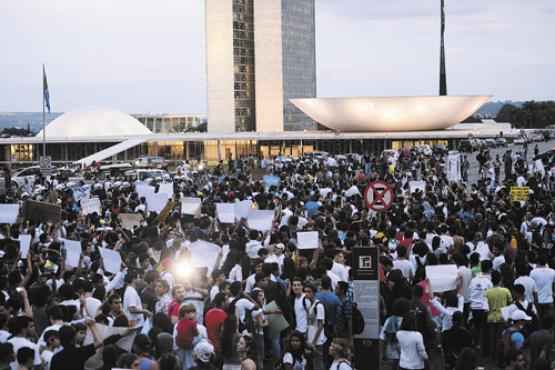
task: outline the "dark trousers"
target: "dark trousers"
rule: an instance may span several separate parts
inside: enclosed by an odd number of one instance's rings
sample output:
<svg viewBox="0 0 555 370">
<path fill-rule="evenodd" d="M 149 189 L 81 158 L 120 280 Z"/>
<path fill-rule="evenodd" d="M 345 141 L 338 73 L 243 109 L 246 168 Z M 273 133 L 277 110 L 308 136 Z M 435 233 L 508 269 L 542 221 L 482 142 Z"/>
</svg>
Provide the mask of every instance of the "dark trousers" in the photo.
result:
<svg viewBox="0 0 555 370">
<path fill-rule="evenodd" d="M 536 306 L 538 313 L 538 315 L 540 319 L 548 315 L 552 314 L 553 310 L 553 305 L 552 303 L 548 303 L 546 304 L 537 304 Z"/>
<path fill-rule="evenodd" d="M 503 353 L 498 350 L 498 344 L 502 337 L 502 333 L 506 325 L 502 322 L 495 323 L 491 322 L 488 323 L 489 341 L 489 348 L 491 357 L 495 362 L 498 366 L 502 366 L 503 358 Z"/>
<path fill-rule="evenodd" d="M 482 355 L 487 355 L 488 351 L 487 344 L 487 340 L 485 340 L 487 331 L 487 316 L 488 312 L 485 310 L 478 310 L 472 309 L 472 323 L 474 342 L 477 345 L 481 347 Z"/>
</svg>

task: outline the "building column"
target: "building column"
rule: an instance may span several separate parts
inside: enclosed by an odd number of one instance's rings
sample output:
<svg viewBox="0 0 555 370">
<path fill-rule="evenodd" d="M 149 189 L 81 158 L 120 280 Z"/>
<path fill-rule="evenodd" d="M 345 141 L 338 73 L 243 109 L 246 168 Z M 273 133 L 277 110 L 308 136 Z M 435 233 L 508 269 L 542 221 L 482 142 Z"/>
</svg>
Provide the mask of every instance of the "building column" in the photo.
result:
<svg viewBox="0 0 555 370">
<path fill-rule="evenodd" d="M 219 163 L 222 159 L 221 158 L 221 140 L 217 140 L 217 159 Z"/>
</svg>

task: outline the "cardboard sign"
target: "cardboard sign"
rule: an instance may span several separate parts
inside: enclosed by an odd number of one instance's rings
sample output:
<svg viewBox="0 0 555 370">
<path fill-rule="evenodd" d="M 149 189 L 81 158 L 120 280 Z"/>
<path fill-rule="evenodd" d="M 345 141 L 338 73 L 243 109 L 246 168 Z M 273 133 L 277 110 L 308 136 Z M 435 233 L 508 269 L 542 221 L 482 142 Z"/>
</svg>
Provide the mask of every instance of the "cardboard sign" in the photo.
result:
<svg viewBox="0 0 555 370">
<path fill-rule="evenodd" d="M 259 231 L 268 231 L 272 229 L 274 214 L 274 210 L 261 210 L 251 209 L 248 215 L 247 220 L 248 228 Z"/>
<path fill-rule="evenodd" d="M 181 198 L 181 213 L 183 214 L 192 215 L 198 217 L 200 216 L 202 203 L 201 199 L 196 197 L 183 197 L 185 198 Z"/>
<path fill-rule="evenodd" d="M 304 249 L 317 249 L 319 246 L 319 232 L 317 231 L 310 231 L 308 232 L 297 232 L 297 248 L 301 250 Z"/>
<path fill-rule="evenodd" d="M 524 202 L 528 201 L 529 197 L 529 187 L 511 187 L 510 192 L 511 194 L 511 198 L 513 202 L 520 201 L 524 201 Z"/>
<path fill-rule="evenodd" d="M 104 248 L 99 248 L 100 253 L 103 260 L 104 270 L 113 274 L 118 273 L 121 269 L 122 260 L 119 252 L 110 249 Z"/>
<path fill-rule="evenodd" d="M 79 267 L 80 258 L 82 253 L 81 242 L 72 240 L 62 239 L 64 247 L 66 251 L 66 256 L 65 261 L 66 267 L 70 269 Z"/>
<path fill-rule="evenodd" d="M 123 228 L 129 230 L 133 230 L 135 226 L 136 227 L 140 227 L 141 224 L 143 220 L 143 216 L 140 214 L 135 214 L 123 213 L 118 215 L 121 222 L 121 224 Z"/>
<path fill-rule="evenodd" d="M 218 219 L 221 223 L 234 223 L 235 221 L 235 204 L 233 203 L 217 203 L 216 206 L 216 212 Z"/>
<path fill-rule="evenodd" d="M 34 224 L 39 225 L 37 224 L 48 222 L 57 223 L 61 222 L 61 207 L 50 203 L 27 200 L 24 205 L 23 211 L 24 219 L 29 221 Z"/>
<path fill-rule="evenodd" d="M 85 215 L 92 214 L 96 212 L 99 215 L 101 215 L 101 203 L 99 198 L 98 197 L 94 197 L 94 198 L 81 199 L 81 211 L 83 215 Z"/>
<path fill-rule="evenodd" d="M 439 293 L 456 289 L 457 285 L 457 281 L 458 273 L 457 266 L 453 264 L 443 265 L 426 266 L 426 277 L 429 279 L 433 293 Z"/>
<path fill-rule="evenodd" d="M 0 204 L 0 224 L 4 223 L 9 224 L 14 224 L 16 223 L 19 212 L 19 208 L 20 208 L 19 204 Z"/>
</svg>

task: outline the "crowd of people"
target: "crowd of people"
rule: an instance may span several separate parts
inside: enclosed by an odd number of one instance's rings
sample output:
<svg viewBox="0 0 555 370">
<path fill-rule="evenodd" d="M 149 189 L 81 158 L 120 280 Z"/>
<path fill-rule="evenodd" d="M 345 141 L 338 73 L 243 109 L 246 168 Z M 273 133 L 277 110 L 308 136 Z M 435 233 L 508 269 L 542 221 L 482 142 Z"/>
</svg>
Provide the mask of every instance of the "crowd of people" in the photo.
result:
<svg viewBox="0 0 555 370">
<path fill-rule="evenodd" d="M 211 168 L 194 168 L 185 162 L 170 179 L 172 190 L 165 208 L 153 212 L 147 198 L 139 196 L 139 186 L 153 186 L 157 193 L 168 179 L 150 179 L 140 183 L 116 176 L 101 179 L 93 173 L 86 181 L 39 177 L 25 189 L 10 189 L 1 202 L 22 204 L 31 199 L 61 208 L 61 220 L 31 222 L 22 211 L 16 223 L 2 225 L 0 240 L 0 369 L 91 370 L 116 368 L 150 370 L 226 369 L 345 370 L 368 368 L 363 353 L 354 358 L 354 338 L 365 328 L 353 291 L 351 263 L 352 248 L 374 245 L 380 249 L 380 273 L 381 361 L 394 369 L 431 369 L 440 358 L 448 369 L 474 369 L 484 362 L 513 369 L 549 369 L 553 339 L 553 306 L 555 218 L 553 211 L 555 174 L 525 166 L 504 165 L 504 179 L 477 176 L 475 181 L 448 182 L 444 154 L 425 155 L 413 150 L 401 150 L 398 157 L 353 155 L 288 158 L 270 161 L 237 160 Z M 244 216 L 231 223 L 218 215 L 218 204 L 235 204 L 248 201 L 251 209 L 274 211 L 268 231 L 255 227 Z M 368 209 L 363 194 L 368 183 L 377 179 L 390 184 L 397 196 L 387 213 Z M 426 275 L 426 266 L 453 264 L 458 268 L 457 288 L 437 294 Z M 194 255 L 199 242 L 219 246 L 217 256 L 201 261 Z M 296 234 L 307 231 L 318 231 L 318 246 L 310 250 L 300 243 Z M 512 201 L 510 187 L 516 184 L 530 188 L 527 201 Z M 181 199 L 200 199 L 199 212 L 184 214 Z M 84 199 L 99 198 L 100 211 L 83 214 Z M 71 241 L 80 243 L 78 263 L 69 247 Z M 122 215 L 140 215 L 135 225 L 123 222 Z M 412 190 L 411 181 L 425 181 L 425 189 Z M 22 235 L 29 235 L 31 245 L 23 249 Z"/>
</svg>

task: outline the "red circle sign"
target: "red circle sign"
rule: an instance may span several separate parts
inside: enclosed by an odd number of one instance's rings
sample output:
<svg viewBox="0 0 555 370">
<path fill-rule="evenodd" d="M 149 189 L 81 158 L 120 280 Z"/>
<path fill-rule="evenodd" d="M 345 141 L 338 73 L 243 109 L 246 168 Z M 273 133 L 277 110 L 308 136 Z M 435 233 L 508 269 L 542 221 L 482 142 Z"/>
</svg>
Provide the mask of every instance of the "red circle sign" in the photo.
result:
<svg viewBox="0 0 555 370">
<path fill-rule="evenodd" d="M 377 211 L 383 211 L 387 210 L 391 207 L 395 197 L 393 189 L 389 185 L 384 182 L 380 181 L 371 182 L 365 191 L 365 198 L 368 208 Z"/>
</svg>

